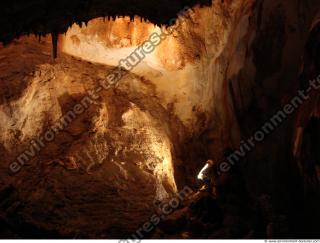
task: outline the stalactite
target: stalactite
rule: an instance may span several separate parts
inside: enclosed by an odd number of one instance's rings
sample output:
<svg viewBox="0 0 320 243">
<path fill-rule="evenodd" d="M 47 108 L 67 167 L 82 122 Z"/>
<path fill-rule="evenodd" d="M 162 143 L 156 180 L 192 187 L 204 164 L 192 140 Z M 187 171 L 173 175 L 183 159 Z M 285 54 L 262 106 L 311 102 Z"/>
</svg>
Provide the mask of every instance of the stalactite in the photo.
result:
<svg viewBox="0 0 320 243">
<path fill-rule="evenodd" d="M 52 48 L 53 58 L 56 59 L 57 57 L 57 53 L 58 37 L 58 32 L 54 31 L 52 33 L 51 31 L 52 42 L 52 46 L 53 50 Z"/>
</svg>

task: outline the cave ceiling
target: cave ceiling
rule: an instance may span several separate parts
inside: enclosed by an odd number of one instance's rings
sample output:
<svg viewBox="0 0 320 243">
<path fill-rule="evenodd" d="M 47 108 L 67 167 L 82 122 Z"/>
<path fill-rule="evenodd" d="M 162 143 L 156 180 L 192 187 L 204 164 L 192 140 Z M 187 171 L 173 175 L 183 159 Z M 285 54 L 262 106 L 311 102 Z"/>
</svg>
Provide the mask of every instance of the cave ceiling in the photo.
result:
<svg viewBox="0 0 320 243">
<path fill-rule="evenodd" d="M 198 4 L 202 6 L 211 4 L 211 0 L 129 0 L 47 0 L 14 0 L 8 1 L 1 1 L 0 14 L 0 42 L 5 44 L 22 35 L 27 34 L 45 35 L 49 33 L 63 33 L 74 23 L 85 23 L 94 18 L 99 17 L 109 17 L 114 18 L 118 16 L 129 16 L 131 17 L 138 16 L 155 24 L 160 25 L 166 25 L 170 19 L 175 17 L 184 7 L 191 7 Z"/>
</svg>

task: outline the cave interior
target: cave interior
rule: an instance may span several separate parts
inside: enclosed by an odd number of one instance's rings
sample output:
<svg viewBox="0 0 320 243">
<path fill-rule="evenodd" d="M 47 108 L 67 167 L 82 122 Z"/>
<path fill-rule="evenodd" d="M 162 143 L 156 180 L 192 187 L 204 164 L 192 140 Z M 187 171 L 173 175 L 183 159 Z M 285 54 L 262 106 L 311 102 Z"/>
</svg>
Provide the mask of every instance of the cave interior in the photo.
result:
<svg viewBox="0 0 320 243">
<path fill-rule="evenodd" d="M 0 238 L 15 239 L 62 239 L 246 239 L 320 238 L 320 38 L 320 2 L 316 0 L 160 0 L 66 0 L 4 0 L 0 4 Z M 210 190 L 201 190 L 203 183 L 196 177 L 208 160 L 213 160 L 215 170 L 210 179 Z"/>
</svg>

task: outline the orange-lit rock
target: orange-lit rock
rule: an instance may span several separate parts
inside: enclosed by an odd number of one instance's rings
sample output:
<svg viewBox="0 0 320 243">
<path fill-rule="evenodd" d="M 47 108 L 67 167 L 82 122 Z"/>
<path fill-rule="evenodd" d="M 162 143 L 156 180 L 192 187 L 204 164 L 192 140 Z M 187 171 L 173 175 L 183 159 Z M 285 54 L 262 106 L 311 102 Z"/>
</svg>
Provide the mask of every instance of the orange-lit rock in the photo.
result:
<svg viewBox="0 0 320 243">
<path fill-rule="evenodd" d="M 213 6 L 204 8 L 196 7 L 180 17 L 175 25 L 170 27 L 174 30 L 172 34 L 163 39 L 160 45 L 151 53 L 146 55 L 138 66 L 131 71 L 143 77 L 156 87 L 156 95 L 164 107 L 172 107 L 173 111 L 188 128 L 189 134 L 198 134 L 208 128 L 213 126 L 216 134 L 224 134 L 224 143 L 237 143 L 237 126 L 234 122 L 234 115 L 227 85 L 225 81 L 238 73 L 241 68 L 245 50 L 240 48 L 248 30 L 248 18 L 254 1 L 248 0 L 238 0 L 231 2 L 214 2 Z M 159 27 L 136 18 L 131 23 L 128 17 L 111 20 L 96 19 L 89 22 L 87 26 L 74 25 L 67 32 L 65 36 L 61 36 L 61 51 L 88 61 L 117 66 L 121 60 L 127 57 L 154 33 L 159 33 L 166 31 L 166 27 Z M 233 124 L 231 130 L 223 128 L 225 123 Z M 222 146 L 217 144 L 215 150 Z M 121 43 L 117 40 L 122 39 Z"/>
</svg>

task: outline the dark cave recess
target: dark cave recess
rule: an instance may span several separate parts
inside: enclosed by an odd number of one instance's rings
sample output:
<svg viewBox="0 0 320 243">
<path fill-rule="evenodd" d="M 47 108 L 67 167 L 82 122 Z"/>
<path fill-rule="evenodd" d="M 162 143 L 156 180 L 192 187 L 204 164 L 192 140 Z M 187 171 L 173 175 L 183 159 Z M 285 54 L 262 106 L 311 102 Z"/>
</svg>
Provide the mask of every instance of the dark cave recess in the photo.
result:
<svg viewBox="0 0 320 243">
<path fill-rule="evenodd" d="M 137 16 L 159 25 L 167 25 L 170 19 L 176 17 L 178 13 L 186 7 L 191 7 L 199 4 L 200 6 L 211 5 L 211 0 L 128 0 L 67 0 L 30 0 L 28 1 L 22 0 L 1 1 L 0 8 L 0 42 L 6 44 L 22 35 L 27 34 L 45 35 L 49 33 L 63 33 L 74 23 L 86 23 L 90 20 L 99 17 L 114 18 L 118 16 L 128 16 L 132 17 Z"/>
</svg>

